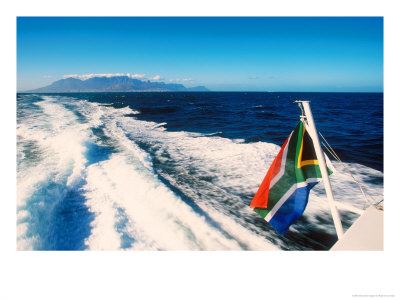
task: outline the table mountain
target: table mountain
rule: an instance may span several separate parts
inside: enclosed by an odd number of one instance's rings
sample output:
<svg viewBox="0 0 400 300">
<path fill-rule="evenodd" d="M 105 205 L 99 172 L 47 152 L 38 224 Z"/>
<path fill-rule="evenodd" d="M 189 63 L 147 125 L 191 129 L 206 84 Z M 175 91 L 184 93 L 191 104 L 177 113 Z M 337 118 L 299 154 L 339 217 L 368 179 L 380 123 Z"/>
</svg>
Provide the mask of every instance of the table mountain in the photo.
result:
<svg viewBox="0 0 400 300">
<path fill-rule="evenodd" d="M 162 82 L 158 82 L 144 81 L 131 78 L 127 76 L 114 76 L 112 77 L 94 77 L 84 80 L 70 77 L 56 81 L 49 85 L 41 88 L 26 91 L 24 92 L 45 93 L 74 92 L 122 92 L 145 91 L 209 91 L 206 87 L 200 86 L 189 88 L 186 87 L 181 84 L 169 84 Z"/>
</svg>

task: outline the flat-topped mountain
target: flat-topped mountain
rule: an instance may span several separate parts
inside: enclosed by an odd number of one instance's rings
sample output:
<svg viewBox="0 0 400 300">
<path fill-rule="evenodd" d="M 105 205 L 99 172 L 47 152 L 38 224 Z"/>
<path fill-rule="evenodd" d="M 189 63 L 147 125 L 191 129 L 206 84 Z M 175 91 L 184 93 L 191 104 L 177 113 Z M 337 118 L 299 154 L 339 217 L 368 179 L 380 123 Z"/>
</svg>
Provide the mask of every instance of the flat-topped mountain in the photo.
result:
<svg viewBox="0 0 400 300">
<path fill-rule="evenodd" d="M 41 88 L 26 91 L 24 92 L 45 93 L 72 92 L 116 92 L 151 91 L 209 91 L 206 87 L 200 86 L 189 88 L 186 87 L 181 84 L 177 84 L 160 82 L 143 81 L 125 76 L 114 76 L 112 77 L 94 77 L 84 80 L 70 77 L 56 81 L 49 85 Z"/>
</svg>

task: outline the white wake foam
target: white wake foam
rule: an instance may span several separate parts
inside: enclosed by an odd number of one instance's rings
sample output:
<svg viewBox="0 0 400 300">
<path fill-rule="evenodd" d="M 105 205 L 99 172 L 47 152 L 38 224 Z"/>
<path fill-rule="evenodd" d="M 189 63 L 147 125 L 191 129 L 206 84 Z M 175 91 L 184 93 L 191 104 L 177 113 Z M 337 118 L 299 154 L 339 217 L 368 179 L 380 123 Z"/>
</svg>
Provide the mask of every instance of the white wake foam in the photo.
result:
<svg viewBox="0 0 400 300">
<path fill-rule="evenodd" d="M 19 156 L 19 167 L 17 177 L 17 249 L 27 249 L 40 248 L 40 238 L 37 232 L 38 227 L 45 225 L 52 209 L 57 202 L 64 197 L 67 191 L 75 188 L 76 184 L 82 179 L 86 161 L 85 154 L 86 149 L 84 143 L 89 139 L 87 125 L 81 124 L 76 121 L 76 116 L 70 111 L 64 108 L 62 104 L 55 102 L 53 98 L 43 97 L 44 101 L 37 103 L 38 110 L 27 115 L 24 119 L 20 120 L 17 129 L 20 152 L 22 147 L 34 147 L 36 158 L 28 157 L 24 155 Z"/>
<path fill-rule="evenodd" d="M 88 199 L 87 204 L 96 217 L 92 224 L 92 235 L 87 239 L 87 244 L 90 249 L 121 249 L 123 234 L 117 232 L 116 225 L 119 221 L 118 211 L 122 209 L 129 219 L 125 232 L 134 240 L 130 248 L 135 249 L 217 250 L 225 249 L 234 250 L 242 249 L 241 245 L 230 234 L 233 228 L 236 233 L 243 234 L 242 243 L 246 243 L 249 249 L 276 249 L 271 244 L 237 225 L 231 218 L 227 218 L 217 213 L 213 213 L 213 218 L 217 223 L 225 219 L 222 231 L 209 224 L 205 217 L 200 215 L 195 211 L 161 181 L 154 172 L 150 156 L 136 145 L 132 140 L 128 138 L 125 130 L 120 123 L 131 119 L 123 116 L 129 112 L 128 108 L 118 110 L 111 108 L 100 107 L 103 111 L 104 129 L 104 134 L 114 140 L 113 144 L 120 152 L 111 156 L 109 160 L 88 166 L 86 191 L 85 195 Z M 141 126 L 135 129 L 146 135 L 149 131 L 166 132 L 159 124 L 149 122 L 141 122 Z M 254 243 L 249 242 L 252 236 Z"/>
</svg>

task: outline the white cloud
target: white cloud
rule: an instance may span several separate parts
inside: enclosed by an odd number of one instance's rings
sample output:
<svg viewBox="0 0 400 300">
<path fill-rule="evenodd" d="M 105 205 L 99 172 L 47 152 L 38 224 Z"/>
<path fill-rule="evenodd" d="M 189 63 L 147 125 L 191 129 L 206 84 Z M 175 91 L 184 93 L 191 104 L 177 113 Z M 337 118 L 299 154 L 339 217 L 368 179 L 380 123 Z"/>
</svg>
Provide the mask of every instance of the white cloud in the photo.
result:
<svg viewBox="0 0 400 300">
<path fill-rule="evenodd" d="M 141 79 L 145 78 L 146 75 L 145 74 L 141 74 L 119 73 L 110 73 L 96 74 L 92 73 L 94 74 L 84 74 L 80 75 L 76 74 L 64 75 L 63 78 L 75 78 L 83 80 L 86 80 L 95 77 L 108 77 L 108 78 L 112 77 L 123 76 L 127 76 L 134 79 Z"/>
<path fill-rule="evenodd" d="M 158 81 L 164 80 L 162 79 L 164 78 L 159 75 L 156 75 L 154 76 L 149 78 L 149 80 Z"/>
<path fill-rule="evenodd" d="M 123 76 L 127 76 L 133 79 L 147 79 L 153 81 L 163 81 L 164 79 L 165 78 L 160 75 L 156 75 L 151 77 L 146 77 L 146 74 L 141 74 L 121 73 L 94 73 L 90 74 L 74 74 L 64 75 L 63 78 L 74 78 L 78 79 L 85 80 L 96 77 L 106 77 L 111 78 L 109 77 Z M 194 81 L 194 79 L 190 78 L 185 78 L 183 79 L 177 78 L 175 79 L 170 79 L 169 82 L 187 82 Z"/>
<path fill-rule="evenodd" d="M 144 79 L 146 76 L 146 74 L 131 74 L 127 73 L 127 76 L 134 79 Z"/>
<path fill-rule="evenodd" d="M 175 79 L 170 79 L 169 82 L 187 82 L 194 81 L 194 79 L 190 78 L 185 78 L 183 79 L 177 78 Z"/>
</svg>

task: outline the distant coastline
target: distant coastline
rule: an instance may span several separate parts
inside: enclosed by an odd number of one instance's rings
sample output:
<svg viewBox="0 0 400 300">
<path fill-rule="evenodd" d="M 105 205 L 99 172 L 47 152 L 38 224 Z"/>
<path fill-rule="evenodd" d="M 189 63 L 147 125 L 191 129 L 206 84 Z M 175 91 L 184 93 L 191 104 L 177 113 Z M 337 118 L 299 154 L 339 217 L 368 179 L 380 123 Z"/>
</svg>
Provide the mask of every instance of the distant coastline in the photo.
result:
<svg viewBox="0 0 400 300">
<path fill-rule="evenodd" d="M 373 91 L 369 92 L 361 91 L 363 92 L 353 91 L 293 91 L 233 91 L 225 90 L 221 91 L 207 90 L 185 90 L 181 91 L 161 90 L 130 90 L 122 91 L 110 90 L 82 91 L 75 91 L 57 92 L 51 91 L 53 92 L 40 92 L 32 90 L 26 91 L 17 91 L 17 94 L 35 94 L 33 93 L 42 94 L 62 94 L 85 93 L 153 93 L 176 92 L 194 92 L 217 93 L 270 93 L 274 94 L 275 93 L 298 94 L 384 94 L 384 92 L 377 92 Z"/>
<path fill-rule="evenodd" d="M 84 80 L 70 77 L 56 81 L 49 85 L 44 87 L 23 91 L 25 93 L 71 93 L 94 92 L 159 92 L 182 91 L 209 91 L 209 89 L 203 86 L 187 87 L 181 84 L 171 83 L 166 83 L 159 81 L 149 81 L 151 80 L 144 81 L 126 76 L 100 77 L 94 77 Z"/>
</svg>

